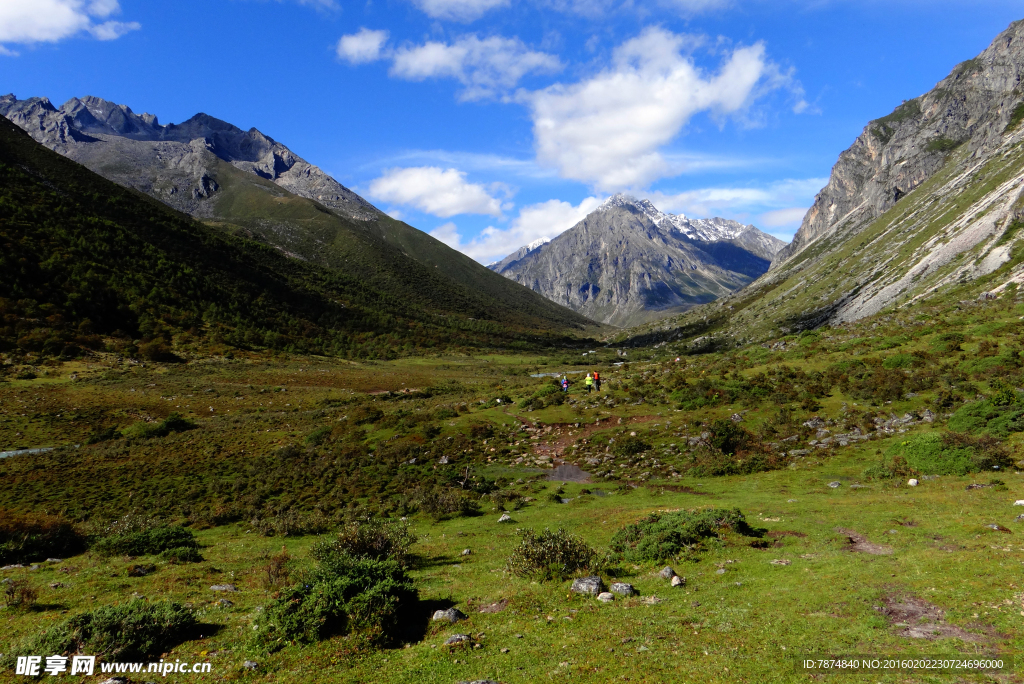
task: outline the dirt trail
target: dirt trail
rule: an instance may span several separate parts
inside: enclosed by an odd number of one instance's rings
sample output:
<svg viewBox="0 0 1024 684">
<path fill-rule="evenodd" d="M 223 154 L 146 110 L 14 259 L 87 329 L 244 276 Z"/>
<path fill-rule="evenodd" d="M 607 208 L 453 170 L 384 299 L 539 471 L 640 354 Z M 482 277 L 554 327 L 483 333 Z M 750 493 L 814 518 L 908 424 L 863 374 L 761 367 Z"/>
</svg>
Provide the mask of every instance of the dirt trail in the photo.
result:
<svg viewBox="0 0 1024 684">
<path fill-rule="evenodd" d="M 638 416 L 630 418 L 621 418 L 614 416 L 599 418 L 593 423 L 578 422 L 574 423 L 558 423 L 546 424 L 535 422 L 518 415 L 513 415 L 531 434 L 531 449 L 535 456 L 549 458 L 555 468 L 547 479 L 551 480 L 581 482 L 589 482 L 590 475 L 572 463 L 567 463 L 563 458 L 567 449 L 579 439 L 588 437 L 600 429 L 607 429 L 612 426 L 621 425 L 629 425 L 650 422 L 659 418 L 658 416 Z M 534 424 L 541 427 L 534 428 Z"/>
</svg>

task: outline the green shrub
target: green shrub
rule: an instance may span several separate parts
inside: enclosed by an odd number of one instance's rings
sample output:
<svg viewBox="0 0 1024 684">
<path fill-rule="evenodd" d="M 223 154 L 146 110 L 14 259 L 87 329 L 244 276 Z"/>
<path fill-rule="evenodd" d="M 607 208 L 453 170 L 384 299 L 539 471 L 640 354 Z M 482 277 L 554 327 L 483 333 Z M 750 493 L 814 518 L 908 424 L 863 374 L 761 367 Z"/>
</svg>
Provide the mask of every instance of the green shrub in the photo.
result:
<svg viewBox="0 0 1024 684">
<path fill-rule="evenodd" d="M 1004 439 L 1011 433 L 1024 431 L 1024 408 L 1014 400 L 998 407 L 992 400 L 985 400 L 966 404 L 959 408 L 949 420 L 948 427 L 951 431 L 974 434 L 985 434 Z"/>
<path fill-rule="evenodd" d="M 630 435 L 616 440 L 613 450 L 614 454 L 621 457 L 626 457 L 636 455 L 651 449 L 651 444 L 647 442 L 638 436 Z"/>
<path fill-rule="evenodd" d="M 159 423 L 148 423 L 142 422 L 136 423 L 123 430 L 121 434 L 127 438 L 147 439 L 164 437 L 172 433 L 184 432 L 199 427 L 194 423 L 175 412 Z"/>
<path fill-rule="evenodd" d="M 884 360 L 882 366 L 886 369 L 909 368 L 917 364 L 919 361 L 916 357 L 910 354 L 900 353 L 889 357 Z"/>
<path fill-rule="evenodd" d="M 723 531 L 730 530 L 746 536 L 761 536 L 750 527 L 740 509 L 710 509 L 693 512 L 654 513 L 637 522 L 623 527 L 612 538 L 610 546 L 612 552 L 631 562 L 658 561 L 676 557 L 684 553 L 702 550 L 708 541 L 720 539 Z"/>
<path fill-rule="evenodd" d="M 332 430 L 330 426 L 323 426 L 316 429 L 305 438 L 305 444 L 312 446 L 318 446 L 324 443 L 330 435 Z"/>
<path fill-rule="evenodd" d="M 205 560 L 197 548 L 189 547 L 177 547 L 168 549 L 160 553 L 160 558 L 175 564 L 180 564 L 201 562 Z"/>
<path fill-rule="evenodd" d="M 884 461 L 868 468 L 864 472 L 865 479 L 890 480 L 904 478 L 914 477 L 919 474 L 916 470 L 909 466 L 905 457 L 897 454 L 893 459 L 892 463 L 888 464 Z"/>
<path fill-rule="evenodd" d="M 38 597 L 38 591 L 27 580 L 23 579 L 7 579 L 2 585 L 2 594 L 6 608 L 13 610 L 30 610 L 34 605 Z"/>
<path fill-rule="evenodd" d="M 547 529 L 538 534 L 530 530 L 519 530 L 520 542 L 513 550 L 507 562 L 508 572 L 521 577 L 532 577 L 540 579 L 564 579 L 580 574 L 594 572 L 598 567 L 598 554 L 581 538 L 560 528 L 554 532 Z"/>
<path fill-rule="evenodd" d="M 433 487 L 429 488 L 419 488 L 412 493 L 411 502 L 414 507 L 438 520 L 444 520 L 449 518 L 473 515 L 479 512 L 479 506 L 478 499 L 465 490 L 449 487 Z"/>
<path fill-rule="evenodd" d="M 272 508 L 260 509 L 258 515 L 249 521 L 249 528 L 264 537 L 280 536 L 285 537 L 294 537 L 325 533 L 335 526 L 336 522 L 319 510 L 308 512 L 301 511 L 291 508 L 276 511 Z"/>
<path fill-rule="evenodd" d="M 728 454 L 719 449 L 702 445 L 689 455 L 689 464 L 684 466 L 688 475 L 692 477 L 712 477 L 770 471 L 785 467 L 789 460 L 785 453 L 762 451 L 743 451 Z"/>
<path fill-rule="evenodd" d="M 156 554 L 172 549 L 183 548 L 198 549 L 198 544 L 192 531 L 180 526 L 150 526 L 156 523 L 151 521 L 132 525 L 114 525 L 112 532 L 98 539 L 93 545 L 93 550 L 104 556 L 122 555 L 133 556 Z"/>
<path fill-rule="evenodd" d="M 946 475 L 964 475 L 985 470 L 991 470 L 995 467 L 1008 467 L 1013 464 L 999 441 L 989 436 L 974 437 L 967 434 L 951 432 L 940 434 L 933 432 L 915 436 L 894 445 L 886 451 L 886 456 L 904 460 L 909 470 L 905 472 L 893 472 L 892 477 L 914 474 L 910 470 L 925 474 Z M 881 470 L 870 474 L 876 477 L 882 477 L 886 474 Z"/>
<path fill-rule="evenodd" d="M 148 602 L 143 599 L 135 599 L 121 605 L 105 606 L 93 611 L 77 615 L 50 629 L 18 650 L 30 654 L 68 654 L 82 653 L 101 655 L 108 661 L 125 660 L 140 660 L 157 657 L 191 636 L 198 623 L 193 611 L 176 602 L 168 601 Z"/>
<path fill-rule="evenodd" d="M 61 517 L 42 514 L 20 514 L 0 508 L 0 565 L 34 562 L 51 557 L 63 558 L 82 552 L 85 548 L 85 538 L 75 525 Z"/>
<path fill-rule="evenodd" d="M 270 651 L 277 651 L 289 642 L 308 644 L 339 634 L 357 634 L 370 643 L 385 644 L 394 640 L 401 622 L 400 617 L 417 599 L 417 590 L 405 570 L 397 561 L 355 557 L 336 549 L 321 549 L 318 554 L 318 566 L 301 582 L 284 591 L 271 603 L 266 606 L 254 626 L 253 644 Z"/>
<path fill-rule="evenodd" d="M 345 525 L 334 540 L 318 542 L 311 548 L 311 556 L 318 561 L 342 553 L 346 553 L 354 557 L 378 560 L 393 560 L 405 567 L 410 546 L 416 542 L 416 537 L 411 533 L 407 524 L 401 521 L 391 520 L 371 519 L 366 521 L 353 522 Z"/>
</svg>

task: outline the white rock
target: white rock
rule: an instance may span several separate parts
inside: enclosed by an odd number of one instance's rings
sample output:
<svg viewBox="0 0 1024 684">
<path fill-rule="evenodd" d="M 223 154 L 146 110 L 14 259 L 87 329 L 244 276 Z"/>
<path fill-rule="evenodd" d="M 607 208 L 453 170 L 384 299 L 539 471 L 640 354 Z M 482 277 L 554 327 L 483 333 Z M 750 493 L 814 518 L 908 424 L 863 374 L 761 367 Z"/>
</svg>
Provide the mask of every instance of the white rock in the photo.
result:
<svg viewBox="0 0 1024 684">
<path fill-rule="evenodd" d="M 1024 506 L 1024 500 L 1016 500 L 1013 505 L 1016 506 Z"/>
<path fill-rule="evenodd" d="M 680 577 L 676 575 L 671 578 L 671 587 L 680 587 L 684 586 L 686 581 L 685 578 Z"/>
<path fill-rule="evenodd" d="M 917 479 L 913 478 L 912 478 L 907 482 L 908 486 L 913 487 L 917 487 L 919 483 Z"/>
<path fill-rule="evenodd" d="M 599 601 L 606 602 L 610 602 L 614 601 L 614 595 L 610 592 L 601 592 L 597 597 Z"/>
</svg>

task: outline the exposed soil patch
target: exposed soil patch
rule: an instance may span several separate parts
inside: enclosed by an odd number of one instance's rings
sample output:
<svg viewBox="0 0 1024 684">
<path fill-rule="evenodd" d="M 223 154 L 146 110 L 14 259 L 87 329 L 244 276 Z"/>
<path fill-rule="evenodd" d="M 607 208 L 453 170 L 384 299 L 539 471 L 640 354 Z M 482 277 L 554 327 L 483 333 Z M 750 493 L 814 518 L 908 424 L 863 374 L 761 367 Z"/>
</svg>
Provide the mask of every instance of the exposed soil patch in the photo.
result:
<svg viewBox="0 0 1024 684">
<path fill-rule="evenodd" d="M 497 602 L 485 605 L 479 607 L 478 612 L 492 614 L 501 612 L 508 606 L 508 599 L 503 599 Z"/>
<path fill-rule="evenodd" d="M 888 596 L 883 601 L 883 605 L 874 607 L 889 620 L 891 624 L 901 630 L 897 633 L 902 637 L 932 640 L 946 638 L 955 638 L 970 642 L 987 642 L 989 637 L 969 632 L 957 626 L 946 624 L 944 620 L 944 611 L 935 605 L 916 597 L 908 595 Z"/>
<path fill-rule="evenodd" d="M 836 528 L 836 532 L 845 535 L 849 541 L 848 551 L 861 552 L 876 555 L 889 555 L 893 553 L 893 549 L 888 546 L 876 544 L 871 542 L 863 535 L 852 530 L 843 528 Z"/>
<path fill-rule="evenodd" d="M 767 532 L 766 536 L 773 539 L 776 539 L 789 536 L 790 537 L 804 538 L 808 535 L 804 533 L 796 531 L 778 530 L 775 530 Z"/>
</svg>

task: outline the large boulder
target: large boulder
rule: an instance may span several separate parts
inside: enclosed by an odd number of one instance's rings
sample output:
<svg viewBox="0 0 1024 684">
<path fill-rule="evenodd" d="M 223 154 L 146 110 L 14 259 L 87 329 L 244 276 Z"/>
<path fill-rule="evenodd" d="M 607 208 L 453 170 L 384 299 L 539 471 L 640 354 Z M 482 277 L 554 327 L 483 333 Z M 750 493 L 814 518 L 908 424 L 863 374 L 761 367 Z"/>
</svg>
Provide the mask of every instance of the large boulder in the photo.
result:
<svg viewBox="0 0 1024 684">
<path fill-rule="evenodd" d="M 604 586 L 603 582 L 599 576 L 591 576 L 576 579 L 571 586 L 571 591 L 574 593 L 596 596 L 604 591 Z"/>
</svg>

